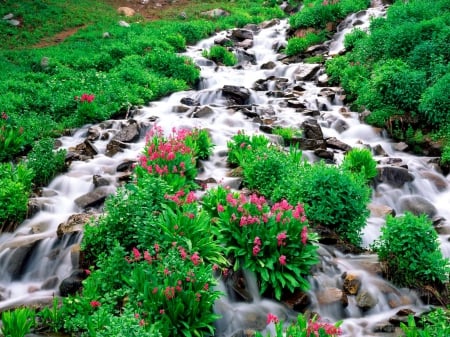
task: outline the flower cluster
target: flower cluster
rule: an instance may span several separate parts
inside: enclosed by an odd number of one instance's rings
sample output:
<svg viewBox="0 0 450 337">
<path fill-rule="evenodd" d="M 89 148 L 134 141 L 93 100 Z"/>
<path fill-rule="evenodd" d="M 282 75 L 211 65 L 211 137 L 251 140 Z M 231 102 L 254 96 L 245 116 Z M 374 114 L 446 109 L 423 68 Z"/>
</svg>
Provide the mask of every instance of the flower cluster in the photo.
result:
<svg viewBox="0 0 450 337">
<path fill-rule="evenodd" d="M 321 322 L 313 320 L 309 320 L 308 322 L 307 335 L 309 337 L 318 337 L 323 335 L 318 331 L 323 330 L 327 335 L 328 336 L 336 336 L 341 335 L 342 331 L 340 328 L 330 323 L 325 322 Z"/>
<path fill-rule="evenodd" d="M 73 98 L 77 101 L 80 101 L 82 103 L 86 102 L 87 103 L 92 103 L 94 101 L 95 97 L 96 96 L 92 94 L 88 94 L 84 93 L 79 97 L 80 96 L 76 96 Z"/>
<path fill-rule="evenodd" d="M 310 269 L 318 260 L 316 252 L 317 246 L 313 244 L 317 240 L 317 235 L 308 231 L 308 225 L 302 204 L 291 205 L 285 199 L 270 206 L 264 197 L 253 194 L 247 197 L 243 194 L 231 193 L 229 190 L 226 194 L 218 191 L 217 204 L 218 219 L 223 242 L 232 260 L 236 261 L 235 269 L 243 267 L 252 271 L 260 278 L 262 292 L 270 286 L 275 289 L 275 297 L 280 298 L 282 288 L 287 287 L 292 291 L 296 288 L 307 288 L 308 284 L 305 276 L 309 274 Z M 279 273 L 275 278 L 270 273 Z"/>
</svg>

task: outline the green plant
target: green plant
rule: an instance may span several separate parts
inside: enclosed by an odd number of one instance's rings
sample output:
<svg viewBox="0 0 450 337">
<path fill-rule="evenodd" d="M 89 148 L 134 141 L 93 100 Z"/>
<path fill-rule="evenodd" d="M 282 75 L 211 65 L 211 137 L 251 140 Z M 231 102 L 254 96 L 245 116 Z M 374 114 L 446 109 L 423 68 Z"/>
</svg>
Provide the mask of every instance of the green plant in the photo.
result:
<svg viewBox="0 0 450 337">
<path fill-rule="evenodd" d="M 0 119 L 0 162 L 11 159 L 22 151 L 27 143 L 26 135 L 23 128 L 19 126 L 13 121 L 11 117 L 2 111 Z"/>
<path fill-rule="evenodd" d="M 308 58 L 304 59 L 304 63 L 312 64 L 317 63 L 324 63 L 325 61 L 325 57 L 322 55 L 315 55 L 317 56 L 306 57 Z"/>
<path fill-rule="evenodd" d="M 439 245 L 438 236 L 432 225 L 431 221 L 427 219 L 427 215 L 416 216 L 411 213 L 407 212 L 401 217 L 395 218 L 391 216 L 387 217 L 386 224 L 381 229 L 381 235 L 379 239 L 375 241 L 372 247 L 377 253 L 380 260 L 384 266 L 386 276 L 396 284 L 402 286 L 412 286 L 416 287 L 422 285 L 441 283 L 448 282 L 450 267 L 449 260 L 443 257 Z"/>
<path fill-rule="evenodd" d="M 41 138 L 34 146 L 27 157 L 27 167 L 33 170 L 33 183 L 38 186 L 43 186 L 49 183 L 50 181 L 57 173 L 62 172 L 65 168 L 65 162 L 66 150 L 62 149 L 55 152 L 54 149 L 54 140 L 50 138 Z"/>
<path fill-rule="evenodd" d="M 365 31 L 359 28 L 356 28 L 351 31 L 351 33 L 345 35 L 344 40 L 344 47 L 345 47 L 347 51 L 349 51 L 354 48 L 354 47 L 358 41 L 367 37 L 369 35 Z"/>
<path fill-rule="evenodd" d="M 361 174 L 366 182 L 370 182 L 373 178 L 377 176 L 378 172 L 376 167 L 377 165 L 376 161 L 373 159 L 372 154 L 370 150 L 365 148 L 357 149 L 359 148 L 354 148 L 345 154 L 342 164 L 342 168 L 345 170 L 354 174 Z"/>
<path fill-rule="evenodd" d="M 193 149 L 194 155 L 197 159 L 205 160 L 209 158 L 212 153 L 215 146 L 207 129 L 195 129 L 190 133 L 189 133 L 185 139 L 185 142 L 187 146 Z"/>
<path fill-rule="evenodd" d="M 317 239 L 316 235 L 308 230 L 308 224 L 301 204 L 291 205 L 285 200 L 275 203 L 271 208 L 264 197 L 253 194 L 248 198 L 241 194 L 227 193 L 225 200 L 220 200 L 217 209 L 219 215 L 218 224 L 220 231 L 219 238 L 234 264 L 234 269 L 244 268 L 255 273 L 261 283 L 260 290 L 261 294 L 270 289 L 277 300 L 281 298 L 283 290 L 287 289 L 292 292 L 296 289 L 306 289 L 310 286 L 306 278 L 310 271 L 311 267 L 318 262 L 315 243 Z"/>
<path fill-rule="evenodd" d="M 293 56 L 301 53 L 305 51 L 309 46 L 321 43 L 326 40 L 326 33 L 327 32 L 323 31 L 319 33 L 308 33 L 303 37 L 294 37 L 289 39 L 285 52 L 285 54 L 289 56 Z"/>
<path fill-rule="evenodd" d="M 287 143 L 295 137 L 300 137 L 302 134 L 301 130 L 294 127 L 275 127 L 273 131 L 273 134 L 280 135 L 286 143 Z"/>
<path fill-rule="evenodd" d="M 254 135 L 252 136 L 246 135 L 244 131 L 238 131 L 238 133 L 231 138 L 231 140 L 227 142 L 228 152 L 228 156 L 227 161 L 232 165 L 241 165 L 241 161 L 244 157 L 245 153 L 249 151 L 253 151 L 257 149 L 262 149 L 267 148 L 269 143 L 269 139 L 263 135 Z"/>
<path fill-rule="evenodd" d="M 309 221 L 314 225 L 322 225 L 331 228 L 355 245 L 361 245 L 361 232 L 366 222 L 369 212 L 367 208 L 371 191 L 360 175 L 356 175 L 334 166 L 329 166 L 321 162 L 316 164 L 303 163 L 297 171 L 284 176 L 279 185 L 272 194 L 274 199 L 285 197 L 290 203 L 301 202 L 305 205 L 305 211 Z"/>
<path fill-rule="evenodd" d="M 436 81 L 434 84 L 426 89 L 421 98 L 421 101 L 419 106 L 419 110 L 424 116 L 427 121 L 432 125 L 436 127 L 442 126 L 447 124 L 449 119 L 450 110 L 450 96 L 449 91 L 445 89 L 450 80 L 450 73 L 447 73 Z"/>
<path fill-rule="evenodd" d="M 236 64 L 237 64 L 238 60 L 236 56 L 234 54 L 224 47 L 219 45 L 213 45 L 209 50 L 205 50 L 202 52 L 202 56 L 206 58 L 210 59 L 217 63 L 221 63 L 225 65 L 226 66 L 232 66 Z"/>
<path fill-rule="evenodd" d="M 23 307 L 25 308 L 20 308 L 10 311 L 4 311 L 1 316 L 2 322 L 3 324 L 1 328 L 2 333 L 6 337 L 24 337 L 28 333 L 35 323 L 35 312 L 29 308 Z"/>
<path fill-rule="evenodd" d="M 339 327 L 342 323 L 342 320 L 334 324 L 319 321 L 316 316 L 308 320 L 304 315 L 300 314 L 297 316 L 297 320 L 286 325 L 279 321 L 278 316 L 269 313 L 267 319 L 267 324 L 273 323 L 275 326 L 275 337 L 281 337 L 285 336 L 296 337 L 311 337 L 315 336 L 320 337 L 335 337 L 341 335 L 342 331 Z M 255 336 L 258 337 L 264 337 L 260 332 L 256 332 Z M 270 333 L 265 336 L 270 337 Z"/>
<path fill-rule="evenodd" d="M 32 171 L 23 164 L 14 165 L 10 163 L 0 163 L 0 207 L 2 210 L 0 213 L 0 232 L 9 231 L 14 229 L 15 225 L 21 222 L 24 218 L 27 212 L 28 199 L 31 189 L 31 183 L 33 175 Z"/>
<path fill-rule="evenodd" d="M 441 308 L 439 308 L 423 315 L 420 319 L 420 323 L 417 325 L 416 319 L 413 315 L 409 315 L 408 318 L 407 324 L 403 323 L 400 323 L 400 327 L 405 334 L 405 337 L 443 337 L 447 336 L 450 332 L 449 323 L 449 312 Z"/>
<path fill-rule="evenodd" d="M 60 307 L 60 302 L 58 298 L 54 296 L 51 306 L 47 306 L 37 313 L 37 317 L 40 318 L 39 324 L 46 327 L 50 328 L 51 331 L 56 332 L 61 328 L 61 322 L 65 319 L 61 316 Z"/>
</svg>

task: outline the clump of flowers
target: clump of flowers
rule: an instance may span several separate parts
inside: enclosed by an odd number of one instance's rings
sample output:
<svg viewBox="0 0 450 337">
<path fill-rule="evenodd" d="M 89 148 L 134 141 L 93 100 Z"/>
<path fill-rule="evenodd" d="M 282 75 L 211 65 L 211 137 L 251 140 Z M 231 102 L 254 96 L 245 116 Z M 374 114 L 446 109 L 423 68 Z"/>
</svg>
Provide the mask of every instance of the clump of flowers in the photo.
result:
<svg viewBox="0 0 450 337">
<path fill-rule="evenodd" d="M 140 156 L 139 161 L 140 166 L 137 171 L 138 175 L 146 173 L 161 177 L 175 190 L 194 185 L 194 179 L 197 173 L 195 155 L 194 150 L 190 147 L 186 145 L 186 138 L 190 135 L 190 131 L 185 129 L 173 129 L 171 134 L 168 137 L 164 136 L 163 130 L 159 126 L 155 124 L 146 136 L 146 144 L 144 149 L 144 153 Z"/>
<path fill-rule="evenodd" d="M 103 118 L 99 112 L 99 108 L 95 101 L 95 95 L 93 94 L 84 93 L 80 96 L 75 96 L 74 99 L 77 103 L 77 118 L 82 122 L 93 122 L 102 120 Z"/>
<path fill-rule="evenodd" d="M 16 155 L 20 153 L 24 148 L 27 142 L 23 127 L 16 124 L 11 116 L 4 112 L 2 112 L 0 116 L 0 161 L 10 160 Z"/>
<path fill-rule="evenodd" d="M 275 326 L 276 337 L 282 337 L 286 336 L 295 337 L 336 337 L 341 335 L 343 331 L 339 327 L 342 322 L 340 321 L 334 324 L 319 321 L 316 316 L 311 319 L 307 319 L 304 315 L 298 314 L 297 321 L 285 326 L 283 324 L 276 315 L 269 313 L 267 316 L 267 324 L 273 323 Z M 262 337 L 261 332 L 256 332 L 256 337 Z M 269 337 L 270 333 L 266 336 Z"/>
<path fill-rule="evenodd" d="M 280 299 L 283 291 L 286 287 L 290 292 L 297 288 L 307 289 L 309 284 L 306 278 L 312 266 L 318 262 L 316 241 L 317 235 L 308 231 L 307 221 L 302 204 L 291 205 L 285 199 L 270 206 L 264 197 L 253 194 L 248 197 L 242 194 L 228 192 L 224 198 L 217 198 L 218 226 L 220 230 L 220 238 L 227 251 L 231 260 L 235 261 L 234 270 L 242 268 L 255 272 L 261 283 L 261 294 L 269 289 L 273 290 L 275 298 Z M 216 195 L 224 195 L 223 191 L 218 191 Z"/>
</svg>

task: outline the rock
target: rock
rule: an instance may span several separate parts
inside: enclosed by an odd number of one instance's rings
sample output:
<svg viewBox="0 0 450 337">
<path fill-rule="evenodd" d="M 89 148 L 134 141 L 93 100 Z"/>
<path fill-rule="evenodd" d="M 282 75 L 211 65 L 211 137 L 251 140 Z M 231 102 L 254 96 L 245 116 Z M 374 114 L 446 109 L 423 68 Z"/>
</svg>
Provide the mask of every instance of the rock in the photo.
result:
<svg viewBox="0 0 450 337">
<path fill-rule="evenodd" d="M 334 159 L 334 153 L 330 151 L 323 149 L 319 148 L 319 149 L 314 150 L 314 154 L 318 157 L 324 159 L 328 161 L 333 161 Z"/>
<path fill-rule="evenodd" d="M 248 103 L 250 96 L 250 92 L 248 88 L 229 85 L 224 85 L 222 89 L 222 94 L 227 98 L 233 101 L 234 103 L 235 104 L 240 105 L 244 105 Z"/>
<path fill-rule="evenodd" d="M 357 275 L 350 273 L 345 273 L 343 276 L 344 280 L 343 285 L 343 289 L 346 294 L 350 295 L 354 295 L 358 294 L 359 291 L 361 286 L 361 280 L 358 275 Z"/>
<path fill-rule="evenodd" d="M 348 123 L 341 119 L 337 119 L 334 123 L 332 123 L 331 127 L 337 131 L 338 133 L 342 133 L 347 130 L 349 129 L 349 127 Z"/>
<path fill-rule="evenodd" d="M 13 13 L 9 13 L 9 14 L 4 15 L 2 19 L 5 20 L 9 20 L 13 18 L 14 16 L 14 14 Z"/>
<path fill-rule="evenodd" d="M 395 326 L 392 324 L 388 322 L 377 322 L 373 328 L 373 332 L 376 333 L 394 333 L 395 331 Z"/>
<path fill-rule="evenodd" d="M 405 183 L 410 182 L 414 180 L 414 176 L 406 169 L 401 167 L 389 166 L 378 166 L 377 169 L 378 173 L 374 180 L 376 184 L 382 183 L 386 183 L 394 187 L 398 188 L 402 187 Z"/>
<path fill-rule="evenodd" d="M 278 19 L 273 19 L 271 20 L 262 22 L 260 25 L 260 28 L 263 29 L 269 28 L 274 26 L 280 23 L 280 20 Z"/>
<path fill-rule="evenodd" d="M 122 20 L 118 22 L 119 26 L 127 28 L 130 27 L 130 24 L 125 21 Z"/>
<path fill-rule="evenodd" d="M 60 296 L 65 297 L 76 294 L 77 293 L 82 289 L 82 282 L 87 276 L 86 272 L 81 269 L 77 269 L 73 271 L 71 275 L 62 281 L 59 287 Z"/>
<path fill-rule="evenodd" d="M 324 140 L 308 139 L 295 137 L 290 140 L 291 144 L 298 144 L 300 149 L 303 150 L 316 150 L 321 149 L 325 150 L 326 148 L 326 144 Z"/>
<path fill-rule="evenodd" d="M 79 207 L 83 209 L 85 209 L 91 207 L 97 207 L 101 205 L 102 205 L 106 198 L 108 196 L 113 193 L 114 193 L 114 189 L 109 186 L 103 186 L 101 187 L 95 188 L 94 190 L 90 192 L 75 199 L 75 204 Z"/>
<path fill-rule="evenodd" d="M 92 142 L 87 139 L 82 143 L 78 144 L 75 148 L 75 152 L 80 155 L 85 156 L 92 158 L 93 157 L 99 153 L 98 150 Z"/>
<path fill-rule="evenodd" d="M 317 79 L 317 86 L 322 87 L 324 87 L 328 85 L 328 81 L 329 79 L 327 74 L 324 74 L 320 75 Z"/>
<path fill-rule="evenodd" d="M 104 32 L 102 35 L 102 36 L 104 39 L 112 37 L 111 36 L 109 32 Z"/>
<path fill-rule="evenodd" d="M 236 47 L 242 48 L 245 49 L 245 50 L 253 47 L 253 40 L 251 39 L 246 39 L 242 41 L 236 43 Z M 256 57 L 251 58 L 255 61 L 252 62 L 252 64 L 256 64 Z"/>
<path fill-rule="evenodd" d="M 308 119 L 301 124 L 301 128 L 303 129 L 303 137 L 307 139 L 319 140 L 323 140 L 323 135 L 322 130 L 316 119 Z"/>
<path fill-rule="evenodd" d="M 128 143 L 137 141 L 139 138 L 140 132 L 140 128 L 138 124 L 138 123 L 131 119 L 130 123 L 117 133 L 113 138 L 113 140 L 116 140 L 120 142 Z"/>
<path fill-rule="evenodd" d="M 372 217 L 377 217 L 384 218 L 388 215 L 396 216 L 395 215 L 395 210 L 392 208 L 386 205 L 382 205 L 373 203 L 368 204 L 368 208 Z"/>
<path fill-rule="evenodd" d="M 274 69 L 276 66 L 275 62 L 271 61 L 270 61 L 268 62 L 267 62 L 261 65 L 260 69 L 267 70 Z"/>
<path fill-rule="evenodd" d="M 394 150 L 404 152 L 402 151 L 406 151 L 408 149 L 408 145 L 407 144 L 403 142 L 401 142 L 393 144 L 393 146 Z"/>
<path fill-rule="evenodd" d="M 317 294 L 317 299 L 320 305 L 329 305 L 335 303 L 341 303 L 343 304 L 348 303 L 346 296 L 343 291 L 337 288 L 326 288 L 326 289 Z"/>
<path fill-rule="evenodd" d="M 34 243 L 23 245 L 13 249 L 8 254 L 9 259 L 7 260 L 6 265 L 2 266 L 3 270 L 4 270 L 5 274 L 10 276 L 11 280 L 15 280 L 19 279 L 22 275 L 22 269 L 27 263 L 28 259 L 31 255 L 36 244 L 36 241 Z"/>
<path fill-rule="evenodd" d="M 201 15 L 206 16 L 213 18 L 229 16 L 230 14 L 230 13 L 222 9 L 218 8 L 219 9 L 214 9 L 207 11 L 201 13 Z"/>
<path fill-rule="evenodd" d="M 42 284 L 40 288 L 43 290 L 50 290 L 56 288 L 60 280 L 59 279 L 57 276 L 54 276 L 47 278 Z"/>
<path fill-rule="evenodd" d="M 255 65 L 257 64 L 256 57 L 256 55 L 252 52 L 254 51 L 249 51 L 240 49 L 238 50 L 237 51 L 237 56 L 240 61 L 240 64 L 247 62 L 252 64 Z M 244 48 L 243 46 L 239 44 L 240 48 Z"/>
<path fill-rule="evenodd" d="M 224 36 L 220 36 L 215 39 L 214 40 L 214 44 L 218 45 L 223 46 L 225 47 L 234 45 L 234 42 L 229 38 Z"/>
<path fill-rule="evenodd" d="M 101 133 L 101 129 L 99 127 L 95 126 L 92 126 L 88 128 L 87 140 L 92 141 L 94 141 L 100 138 Z"/>
<path fill-rule="evenodd" d="M 27 218 L 31 218 L 35 215 L 41 210 L 44 209 L 46 203 L 39 198 L 30 198 L 29 200 L 28 198 L 27 213 Z"/>
<path fill-rule="evenodd" d="M 426 214 L 429 218 L 433 218 L 438 212 L 436 208 L 430 201 L 423 197 L 418 195 L 407 195 L 400 198 L 399 202 L 400 212 L 404 212 L 408 211 L 416 215 Z"/>
<path fill-rule="evenodd" d="M 0 302 L 7 300 L 11 295 L 11 291 L 6 288 L 0 286 Z"/>
<path fill-rule="evenodd" d="M 307 293 L 302 291 L 301 291 L 296 290 L 293 294 L 290 294 L 288 298 L 282 301 L 289 307 L 289 308 L 298 312 L 302 312 L 311 304 L 311 300 Z"/>
<path fill-rule="evenodd" d="M 380 156 L 387 156 L 387 154 L 383 147 L 381 146 L 383 145 L 377 144 L 373 149 L 375 155 Z"/>
<path fill-rule="evenodd" d="M 125 160 L 116 167 L 116 172 L 121 172 L 132 171 L 134 167 L 137 163 L 137 161 L 135 160 Z"/>
<path fill-rule="evenodd" d="M 243 41 L 248 39 L 253 40 L 254 36 L 252 31 L 247 29 L 237 28 L 238 29 L 233 29 L 231 32 L 231 38 L 238 41 Z"/>
<path fill-rule="evenodd" d="M 298 81 L 306 81 L 311 80 L 320 68 L 320 64 L 303 64 L 294 72 L 295 80 Z"/>
<path fill-rule="evenodd" d="M 367 291 L 360 291 L 356 297 L 356 304 L 361 310 L 366 311 L 374 307 L 378 302 L 379 301 Z"/>
<path fill-rule="evenodd" d="M 255 33 L 261 32 L 260 31 L 261 29 L 259 25 L 251 23 L 250 24 L 246 24 L 243 28 L 251 31 Z"/>
<path fill-rule="evenodd" d="M 188 112 L 191 108 L 187 106 L 183 105 L 175 105 L 172 107 L 172 111 L 176 113 L 184 113 Z"/>
<path fill-rule="evenodd" d="M 192 115 L 192 117 L 197 118 L 206 118 L 211 116 L 214 114 L 214 110 L 211 107 L 207 106 L 203 106 L 196 109 Z"/>
<path fill-rule="evenodd" d="M 192 106 L 198 106 L 200 105 L 199 101 L 189 97 L 183 97 L 180 101 L 180 103 L 191 107 Z"/>
<path fill-rule="evenodd" d="M 119 15 L 123 15 L 127 17 L 134 16 L 135 14 L 135 10 L 129 7 L 119 7 L 117 10 L 117 11 Z"/>
<path fill-rule="evenodd" d="M 250 118 L 253 118 L 260 117 L 260 114 L 256 111 L 251 110 L 247 108 L 244 108 L 239 110 L 242 114 Z"/>
<path fill-rule="evenodd" d="M 115 155 L 116 153 L 121 152 L 123 151 L 121 150 L 129 147 L 129 145 L 127 144 L 114 139 L 112 139 L 108 144 L 106 147 L 106 150 L 105 155 L 111 157 Z"/>
<path fill-rule="evenodd" d="M 446 179 L 443 176 L 431 171 L 423 171 L 422 173 L 421 171 L 421 176 L 425 178 L 431 182 L 436 188 L 437 190 L 441 192 L 447 189 L 448 187 L 448 183 Z"/>
<path fill-rule="evenodd" d="M 9 19 L 11 20 L 6 20 L 6 22 L 13 26 L 17 27 L 21 25 L 21 21 L 14 19 Z"/>
<path fill-rule="evenodd" d="M 74 214 L 69 217 L 64 223 L 59 224 L 59 225 L 56 232 L 59 239 L 60 239 L 66 234 L 76 232 L 81 232 L 84 227 L 85 224 L 89 222 L 92 216 L 92 214 L 81 213 L 79 214 Z"/>
</svg>

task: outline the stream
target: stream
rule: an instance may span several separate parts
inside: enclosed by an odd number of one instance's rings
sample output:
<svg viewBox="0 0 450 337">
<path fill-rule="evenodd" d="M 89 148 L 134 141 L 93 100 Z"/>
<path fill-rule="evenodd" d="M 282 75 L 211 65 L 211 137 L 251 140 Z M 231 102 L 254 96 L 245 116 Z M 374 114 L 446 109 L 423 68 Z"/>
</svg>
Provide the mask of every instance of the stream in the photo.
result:
<svg viewBox="0 0 450 337">
<path fill-rule="evenodd" d="M 82 213 L 86 209 L 98 213 L 98 207 L 82 207 L 79 198 L 99 189 L 106 194 L 113 193 L 125 178 L 123 170 L 117 170 L 122 164 L 135 162 L 145 143 L 145 132 L 155 121 L 168 133 L 174 128 L 208 128 L 216 146 L 210 159 L 203 162 L 198 178 L 210 187 L 220 184 L 237 189 L 241 182 L 240 178 L 230 177 L 226 161 L 227 141 L 241 129 L 248 134 L 264 134 L 275 142 L 280 142 L 279 138 L 266 132 L 275 126 L 292 126 L 300 128 L 305 121 L 314 119 L 320 127 L 328 146 L 323 158 L 339 164 L 346 152 L 326 140 L 336 139 L 350 147 L 367 147 L 373 150 L 374 156 L 385 174 L 376 183 L 372 194 L 371 215 L 363 232 L 363 244 L 366 248 L 378 237 L 386 214 L 393 212 L 398 215 L 408 210 L 425 209 L 439 227 L 441 248 L 445 257 L 450 257 L 450 226 L 446 219 L 450 219 L 450 193 L 448 178 L 441 174 L 432 157 L 415 156 L 399 150 L 399 145 L 386 137 L 385 133 L 361 122 L 358 113 L 350 111 L 342 102 L 342 89 L 335 87 L 328 87 L 322 66 L 287 62 L 272 46 L 286 43 L 287 20 L 271 22 L 262 29 L 254 26 L 252 46 L 234 49 L 241 63 L 235 67 L 219 66 L 201 56 L 202 50 L 209 48 L 217 41 L 229 37 L 230 32 L 221 32 L 190 47 L 185 54 L 193 59 L 201 69 L 201 80 L 196 90 L 178 92 L 140 109 L 132 114 L 133 124 L 139 125 L 140 135 L 138 141 L 128 142 L 112 155 L 109 148 L 111 140 L 130 124 L 130 120 L 106 121 L 97 125 L 88 125 L 76 131 L 73 135 L 60 138 L 61 147 L 71 151 L 93 134 L 100 135 L 89 142 L 95 147 L 95 154 L 87 158 L 73 160 L 67 172 L 58 176 L 33 200 L 38 206 L 38 211 L 18 227 L 15 233 L 0 233 L 0 312 L 21 304 L 48 303 L 54 295 L 59 295 L 59 284 L 78 267 L 79 245 L 82 235 L 80 229 L 70 230 L 62 235 L 57 235 L 58 227 L 67 221 L 70 216 Z M 399 336 L 399 331 L 388 321 L 403 309 L 410 309 L 419 314 L 428 308 L 415 293 L 407 289 L 399 289 L 381 278 L 376 271 L 377 255 L 347 255 L 326 246 L 320 246 L 321 262 L 310 277 L 311 289 L 308 293 L 307 311 L 316 312 L 325 320 L 332 322 L 343 320 L 343 336 Z M 268 311 L 288 319 L 294 312 L 279 303 L 259 297 L 256 285 L 251 275 L 245 275 L 248 290 L 252 298 L 252 302 L 241 302 L 226 296 L 216 303 L 216 310 L 224 316 L 217 324 L 217 336 L 238 336 L 237 332 L 252 328 L 265 329 L 273 332 L 273 327 L 265 325 Z M 355 26 L 367 27 L 371 15 L 384 15 L 385 8 L 379 6 L 350 16 L 340 24 L 334 39 L 324 44 L 329 49 L 325 56 L 338 54 L 342 49 L 343 35 Z M 354 278 L 360 283 L 358 294 L 343 296 L 343 289 Z M 303 150 L 304 157 L 312 161 L 321 160 L 315 150 Z M 94 176 L 105 182 L 100 187 L 94 183 Z M 392 178 L 392 171 L 401 174 L 402 180 Z"/>
</svg>

